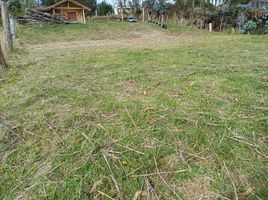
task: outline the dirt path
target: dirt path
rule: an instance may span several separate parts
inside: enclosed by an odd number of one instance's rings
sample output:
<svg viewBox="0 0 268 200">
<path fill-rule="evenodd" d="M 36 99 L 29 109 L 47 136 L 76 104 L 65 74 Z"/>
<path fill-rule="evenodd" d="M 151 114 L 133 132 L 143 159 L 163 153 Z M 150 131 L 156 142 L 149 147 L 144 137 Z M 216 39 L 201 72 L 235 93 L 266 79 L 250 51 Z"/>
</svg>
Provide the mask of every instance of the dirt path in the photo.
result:
<svg viewBox="0 0 268 200">
<path fill-rule="evenodd" d="M 172 35 L 167 32 L 167 31 L 159 29 L 160 30 L 153 30 L 146 32 L 136 32 L 134 37 L 129 37 L 112 39 L 94 40 L 79 41 L 65 42 L 60 42 L 41 44 L 24 44 L 23 47 L 29 51 L 55 50 L 77 49 L 81 49 L 94 47 L 117 47 L 117 48 L 134 46 L 137 47 L 146 47 L 154 45 L 169 44 L 173 44 L 177 43 L 181 40 L 182 40 L 180 36 L 176 35 Z"/>
</svg>

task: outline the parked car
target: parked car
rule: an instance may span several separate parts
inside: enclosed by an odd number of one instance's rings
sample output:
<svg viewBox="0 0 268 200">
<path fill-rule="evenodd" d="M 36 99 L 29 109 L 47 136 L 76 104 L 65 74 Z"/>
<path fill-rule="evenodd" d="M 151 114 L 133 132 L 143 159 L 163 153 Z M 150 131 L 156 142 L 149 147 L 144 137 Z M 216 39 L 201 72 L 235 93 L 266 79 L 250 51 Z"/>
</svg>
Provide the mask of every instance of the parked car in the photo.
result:
<svg viewBox="0 0 268 200">
<path fill-rule="evenodd" d="M 138 21 L 136 17 L 129 17 L 127 18 L 128 22 L 132 23 L 135 22 L 137 22 Z"/>
</svg>

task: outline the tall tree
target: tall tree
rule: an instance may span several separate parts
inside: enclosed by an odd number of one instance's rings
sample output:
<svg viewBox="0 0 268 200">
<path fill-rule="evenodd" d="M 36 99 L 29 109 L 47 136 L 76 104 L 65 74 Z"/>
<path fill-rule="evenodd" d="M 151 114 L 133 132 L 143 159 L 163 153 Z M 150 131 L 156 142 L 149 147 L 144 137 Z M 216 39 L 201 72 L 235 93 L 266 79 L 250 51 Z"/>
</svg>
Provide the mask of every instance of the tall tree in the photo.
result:
<svg viewBox="0 0 268 200">
<path fill-rule="evenodd" d="M 133 1 L 129 1 L 128 3 L 132 10 L 132 13 L 138 18 L 141 13 L 141 5 L 138 0 L 131 0 Z"/>
<path fill-rule="evenodd" d="M 193 26 L 194 18 L 194 12 L 195 4 L 195 0 L 191 0 L 191 9 L 190 14 L 191 26 Z"/>
<path fill-rule="evenodd" d="M 1 9 L 1 14 L 2 22 L 4 30 L 4 33 L 5 45 L 8 52 L 13 50 L 13 44 L 11 32 L 10 26 L 10 22 L 9 18 L 10 10 L 11 5 L 19 1 L 20 0 L 10 0 L 8 1 L 0 1 Z"/>
<path fill-rule="evenodd" d="M 21 16 L 23 16 L 25 14 L 25 10 L 28 8 L 36 7 L 38 4 L 39 3 L 35 0 L 21 0 L 17 2 L 12 5 L 10 9 L 10 13 L 14 16 L 16 17 Z"/>
<path fill-rule="evenodd" d="M 5 57 L 2 51 L 1 44 L 0 45 L 0 70 L 8 68 L 8 66 L 6 62 Z M 0 79 L 1 77 L 1 72 L 0 74 Z"/>
<path fill-rule="evenodd" d="M 107 15 L 108 14 L 113 14 L 114 12 L 112 5 L 107 3 L 105 1 L 101 2 L 101 3 L 97 5 L 97 11 L 98 15 L 103 16 Z"/>
<path fill-rule="evenodd" d="M 152 15 L 154 8 L 154 6 L 156 2 L 156 0 L 145 0 L 143 3 L 143 7 L 144 7 L 147 13 L 147 19 L 148 21 L 152 21 Z"/>
<path fill-rule="evenodd" d="M 41 0 L 42 7 L 43 6 L 49 6 L 58 2 L 58 0 Z"/>
</svg>

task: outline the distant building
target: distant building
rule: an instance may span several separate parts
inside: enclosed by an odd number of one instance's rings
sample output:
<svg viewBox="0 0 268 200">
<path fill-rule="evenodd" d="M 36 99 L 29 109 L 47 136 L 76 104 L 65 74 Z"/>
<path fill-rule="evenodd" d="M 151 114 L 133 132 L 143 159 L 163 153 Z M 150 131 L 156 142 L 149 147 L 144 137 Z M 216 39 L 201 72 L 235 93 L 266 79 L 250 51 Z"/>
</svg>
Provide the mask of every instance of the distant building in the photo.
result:
<svg viewBox="0 0 268 200">
<path fill-rule="evenodd" d="M 76 1 L 72 0 L 62 0 L 50 6 L 45 8 L 41 8 L 37 9 L 40 11 L 45 12 L 52 14 L 57 14 L 62 15 L 68 18 L 69 21 L 76 21 L 82 23 L 86 23 L 85 15 L 85 11 L 90 11 L 91 9 Z"/>
<path fill-rule="evenodd" d="M 132 11 L 132 8 L 130 7 L 124 6 L 123 8 L 124 12 L 129 13 L 133 12 Z M 121 13 L 122 8 L 120 7 L 118 7 L 116 13 L 119 14 Z"/>
</svg>

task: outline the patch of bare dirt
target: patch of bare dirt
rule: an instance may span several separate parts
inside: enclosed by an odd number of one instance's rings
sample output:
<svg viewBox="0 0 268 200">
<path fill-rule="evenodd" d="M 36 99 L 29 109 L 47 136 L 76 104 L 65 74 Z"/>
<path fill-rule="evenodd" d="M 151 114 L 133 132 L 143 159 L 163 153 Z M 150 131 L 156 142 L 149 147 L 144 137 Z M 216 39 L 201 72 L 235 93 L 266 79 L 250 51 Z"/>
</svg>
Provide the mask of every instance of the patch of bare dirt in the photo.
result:
<svg viewBox="0 0 268 200">
<path fill-rule="evenodd" d="M 211 180 L 207 177 L 196 177 L 196 178 L 183 181 L 180 185 L 179 187 L 179 191 L 183 194 L 183 199 L 188 200 L 201 200 L 199 199 L 206 200 L 215 200 L 219 198 L 219 195 L 218 195 L 210 190 L 210 184 Z"/>
<path fill-rule="evenodd" d="M 29 51 L 53 50 L 68 49 L 83 49 L 90 48 L 113 47 L 119 48 L 124 47 L 132 47 L 130 46 L 138 47 L 158 45 L 165 44 L 174 44 L 174 42 L 178 41 L 179 37 L 179 36 L 170 35 L 166 31 L 158 30 L 150 30 L 152 31 L 145 32 L 143 31 L 139 32 L 135 32 L 135 37 L 123 38 L 110 39 L 96 40 L 79 41 L 65 42 L 58 42 L 42 44 L 25 44 L 21 45 L 21 47 Z"/>
</svg>

